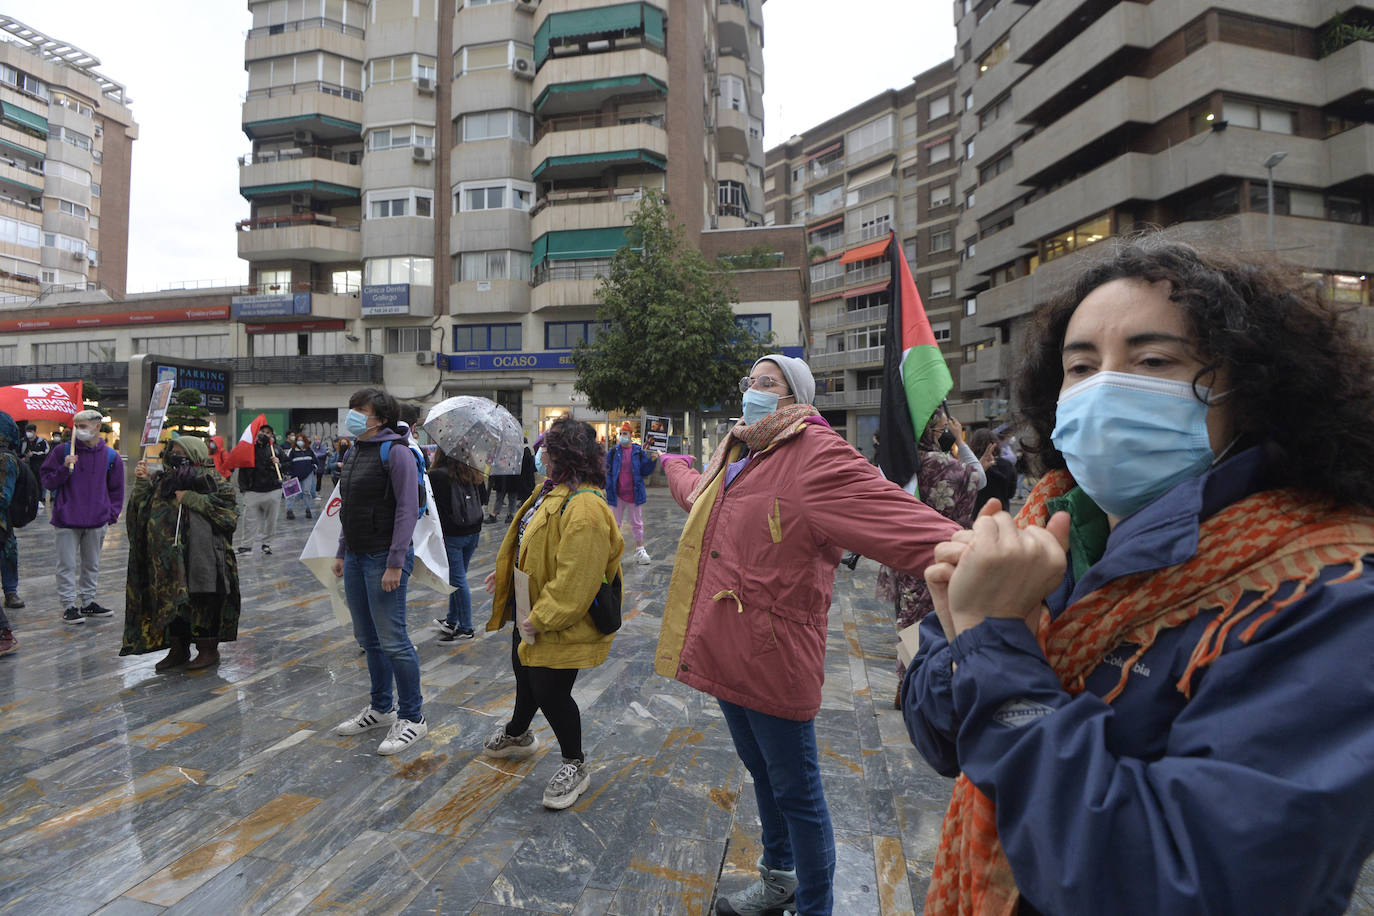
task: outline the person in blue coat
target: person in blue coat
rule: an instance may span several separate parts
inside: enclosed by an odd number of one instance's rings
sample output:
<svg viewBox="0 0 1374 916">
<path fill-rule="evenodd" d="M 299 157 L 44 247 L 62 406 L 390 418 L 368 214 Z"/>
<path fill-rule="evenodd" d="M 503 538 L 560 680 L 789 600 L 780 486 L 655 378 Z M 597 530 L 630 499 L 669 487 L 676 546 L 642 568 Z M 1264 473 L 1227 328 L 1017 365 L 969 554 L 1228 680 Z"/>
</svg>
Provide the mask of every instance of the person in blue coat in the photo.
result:
<svg viewBox="0 0 1374 916">
<path fill-rule="evenodd" d="M 644 478 L 652 474 L 657 466 L 657 460 L 637 443 L 632 442 L 633 426 L 626 420 L 620 427 L 617 444 L 608 450 L 607 460 L 606 497 L 613 510 L 617 525 L 623 527 L 624 519 L 628 515 L 636 547 L 635 560 L 641 564 L 649 564 L 651 559 L 644 546 L 644 530 L 641 507 L 648 501 Z"/>
<path fill-rule="evenodd" d="M 1124 242 L 1086 268 L 1073 287 L 1036 315 L 1016 395 L 1033 438 L 1024 446 L 1045 473 L 1015 522 L 992 500 L 972 528 L 939 547 L 927 574 L 937 610 L 921 623 L 919 647 L 902 687 L 908 734 L 927 762 L 955 782 L 926 901 L 927 914 L 1343 913 L 1374 842 L 1374 523 L 1368 482 L 1374 475 L 1374 357 L 1316 285 L 1288 267 L 1148 236 Z"/>
</svg>

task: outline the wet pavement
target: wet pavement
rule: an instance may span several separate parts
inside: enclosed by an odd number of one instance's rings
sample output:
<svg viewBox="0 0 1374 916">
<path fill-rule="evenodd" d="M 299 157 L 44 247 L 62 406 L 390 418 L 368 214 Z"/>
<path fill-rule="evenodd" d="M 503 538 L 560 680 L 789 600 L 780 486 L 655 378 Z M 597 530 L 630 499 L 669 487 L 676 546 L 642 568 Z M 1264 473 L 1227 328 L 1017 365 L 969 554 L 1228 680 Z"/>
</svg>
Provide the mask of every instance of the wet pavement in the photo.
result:
<svg viewBox="0 0 1374 916">
<path fill-rule="evenodd" d="M 651 565 L 625 565 L 625 621 L 606 665 L 580 673 L 574 695 L 581 708 L 592 787 L 571 809 L 555 813 L 540 806 L 543 789 L 558 763 L 556 743 L 540 715 L 534 720 L 544 748 L 530 761 L 488 760 L 477 751 L 511 710 L 510 630 L 485 634 L 490 597 L 474 592 L 475 641 L 440 643 L 430 620 L 445 613 L 446 600 L 422 588 L 409 591 L 409 625 L 420 656 L 429 736 L 393 758 L 375 754 L 383 730 L 342 739 L 331 728 L 368 701 L 367 669 L 349 630 L 335 623 L 323 590 L 296 560 L 312 523 L 283 520 L 271 555 L 240 560 L 243 611 L 238 642 L 222 645 L 223 663 L 207 671 L 155 674 L 159 654 L 120 658 L 126 540 L 122 528 L 112 529 L 104 547 L 101 601 L 116 617 L 64 626 L 53 590 L 54 538 L 44 516 L 20 533 L 21 591 L 29 606 L 9 613 L 21 647 L 0 661 L 0 910 L 26 914 L 293 913 L 304 912 L 534 914 L 703 914 L 716 896 L 750 883 L 760 851 L 753 793 L 714 701 L 651 670 L 663 597 L 684 515 L 659 488 L 645 510 Z M 892 700 L 896 690 L 894 636 L 888 612 L 873 598 L 874 563 L 863 560 L 855 573 L 839 568 L 832 609 L 823 704 L 815 724 L 837 843 L 836 916 L 894 916 L 919 911 L 951 783 L 931 771 L 912 749 Z M 501 526 L 488 526 L 469 571 L 478 583 L 492 567 Z M 1374 915 L 1374 878 L 1368 865 L 1350 912 Z"/>
</svg>

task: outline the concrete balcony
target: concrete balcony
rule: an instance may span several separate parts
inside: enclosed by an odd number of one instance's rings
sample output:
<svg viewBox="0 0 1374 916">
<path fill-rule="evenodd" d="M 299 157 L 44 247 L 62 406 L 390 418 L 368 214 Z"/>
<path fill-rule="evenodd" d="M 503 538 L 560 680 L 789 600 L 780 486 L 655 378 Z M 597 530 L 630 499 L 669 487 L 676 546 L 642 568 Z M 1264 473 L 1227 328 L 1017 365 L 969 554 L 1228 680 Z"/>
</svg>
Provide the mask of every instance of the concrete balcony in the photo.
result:
<svg viewBox="0 0 1374 916">
<path fill-rule="evenodd" d="M 724 0 L 717 4 L 717 28 L 720 47 L 730 47 L 743 52 L 749 48 L 749 14 L 747 8 L 736 3 Z"/>
<path fill-rule="evenodd" d="M 811 326 L 813 330 L 823 330 L 833 328 L 874 324 L 888 321 L 889 307 L 885 305 L 847 311 L 834 309 L 819 313 L 814 309 L 811 315 Z"/>
<path fill-rule="evenodd" d="M 7 159 L 0 159 L 0 181 L 20 192 L 37 196 L 45 191 L 45 178 L 42 172 L 35 174 L 26 167 L 22 167 Z M 48 177 L 47 182 L 48 193 L 59 197 L 53 187 L 56 180 Z M 85 185 L 86 197 L 89 198 L 90 186 Z M 65 198 L 83 204 L 89 202 L 70 198 Z M 74 184 L 70 182 L 61 182 L 65 185 Z"/>
<path fill-rule="evenodd" d="M 1127 200 L 1153 198 L 1152 157 L 1142 153 L 1127 153 L 1036 200 L 1016 211 L 1016 224 L 1008 231 L 1028 245 Z"/>
<path fill-rule="evenodd" d="M 1114 83 L 1040 133 L 1024 142 L 1015 152 L 1013 174 L 1018 184 L 1031 184 L 1034 176 L 1049 169 L 1094 143 L 1101 141 L 1126 124 L 1148 124 L 1153 122 L 1151 87 L 1149 80 L 1126 76 Z"/>
<path fill-rule="evenodd" d="M 240 221 L 237 248 L 239 257 L 247 261 L 302 260 L 320 263 L 341 262 L 358 262 L 361 258 L 361 236 L 357 226 L 342 226 L 340 221 L 326 214 L 302 214 L 286 217 Z"/>
<path fill-rule="evenodd" d="M 1089 247 L 1042 264 L 1032 275 L 978 293 L 978 312 L 972 317 L 979 326 L 988 327 L 1027 315 L 1061 289 L 1082 269 L 1084 255 L 1095 248 Z M 965 339 L 963 343 L 970 343 L 973 339 Z"/>
<path fill-rule="evenodd" d="M 250 126 L 262 122 L 276 122 L 292 120 L 316 120 L 327 118 L 361 126 L 362 120 L 362 94 L 360 90 L 343 88 L 335 84 L 320 82 L 310 82 L 293 85 L 252 91 L 243 106 L 241 119 L 247 133 L 251 136 L 256 132 Z"/>
<path fill-rule="evenodd" d="M 976 381 L 983 387 L 991 387 L 1008 379 L 1012 370 L 1011 347 L 999 345 L 978 351 L 977 360 L 973 363 Z"/>
<path fill-rule="evenodd" d="M 1017 97 L 1028 101 L 1028 106 L 1047 103 L 1064 92 L 1076 90 L 1093 69 L 1124 53 L 1148 51 L 1151 45 L 1148 7 L 1131 1 L 1117 5 L 1033 71 L 1016 87 Z M 974 89 L 979 98 L 991 100 L 996 95 L 981 90 L 981 79 Z"/>
<path fill-rule="evenodd" d="M 1366 41 L 1356 41 L 1320 61 L 1325 83 L 1324 104 L 1332 104 L 1368 92 L 1370 87 L 1374 85 L 1374 43 Z"/>
<path fill-rule="evenodd" d="M 455 118 L 467 112 L 506 109 L 529 111 L 531 107 L 531 82 L 525 79 L 518 78 L 513 70 L 504 68 L 472 71 L 459 77 L 451 83 L 451 95 L 450 116 Z"/>
<path fill-rule="evenodd" d="M 1329 165 L 1329 184 L 1333 186 L 1362 180 L 1366 182 L 1374 175 L 1374 125 L 1366 124 L 1329 138 L 1325 141 Z"/>
<path fill-rule="evenodd" d="M 1093 0 L 1041 0 L 1016 20 L 1010 39 L 1013 53 L 1019 60 L 1029 52 L 1035 52 L 1034 63 L 1040 62 L 1057 51 L 1065 39 L 1056 36 L 1065 32 L 1081 13 L 1081 9 Z"/>
<path fill-rule="evenodd" d="M 961 392 L 965 392 L 981 390 L 982 386 L 978 380 L 976 363 L 965 362 L 959 367 L 958 378 L 958 387 Z"/>
<path fill-rule="evenodd" d="M 449 252 L 496 250 L 504 249 L 526 251 L 530 250 L 531 242 L 529 213 L 509 208 L 477 211 L 464 211 L 450 216 Z"/>
<path fill-rule="evenodd" d="M 538 238 L 546 232 L 627 226 L 644 195 L 644 188 L 616 188 L 581 191 L 551 192 L 540 200 L 532 212 L 530 233 L 532 238 Z"/>
<path fill-rule="evenodd" d="M 361 230 L 363 247 L 369 258 L 409 255 L 430 257 L 434 255 L 435 233 L 434 218 L 409 216 L 363 220 Z"/>
<path fill-rule="evenodd" d="M 751 147 L 748 118 L 745 112 L 731 108 L 723 96 L 717 107 L 717 136 L 720 153 L 725 156 L 744 158 L 751 158 Z"/>
<path fill-rule="evenodd" d="M 863 389 L 833 393 L 815 395 L 814 402 L 816 407 L 823 410 L 836 409 L 846 409 L 866 407 L 877 407 L 881 404 L 882 388 L 876 389 Z"/>
<path fill-rule="evenodd" d="M 968 345 L 992 339 L 996 332 L 992 329 L 978 324 L 978 314 L 973 315 L 966 315 L 961 318 L 959 326 L 959 340 L 962 345 Z M 979 299 L 981 311 L 981 297 L 981 293 Z"/>
<path fill-rule="evenodd" d="M 533 98 L 540 101 L 538 115 L 545 118 L 561 114 L 599 110 L 609 99 L 629 93 L 643 92 L 658 88 L 646 80 L 641 85 L 617 86 L 575 92 L 550 88 L 568 84 L 584 83 L 642 74 L 657 81 L 661 85 L 668 85 L 669 74 L 667 58 L 660 52 L 647 47 L 598 54 L 574 56 L 548 59 L 536 75 L 531 89 Z"/>
<path fill-rule="evenodd" d="M 871 347 L 859 349 L 842 351 L 831 353 L 811 354 L 810 365 L 813 370 L 845 368 L 860 368 L 876 366 L 882 363 L 884 356 L 884 347 Z"/>
<path fill-rule="evenodd" d="M 315 18 L 249 30 L 245 46 L 244 59 L 249 62 L 319 51 L 358 61 L 365 60 L 363 29 L 326 19 Z"/>
<path fill-rule="evenodd" d="M 530 157 L 532 148 L 530 143 L 517 139 L 500 138 L 496 139 L 455 143 L 450 155 L 450 182 L 454 185 L 464 181 L 483 180 L 506 175 L 527 179 L 531 170 Z M 369 154 L 369 160 L 380 154 Z M 369 179 L 369 186 L 383 186 L 374 184 Z M 388 186 L 403 186 L 402 182 Z"/>
<path fill-rule="evenodd" d="M 451 284 L 449 288 L 449 311 L 451 315 L 472 316 L 500 315 L 512 313 L 524 314 L 530 311 L 533 291 L 527 280 L 506 280 L 498 279 L 487 281 L 470 281 Z"/>
<path fill-rule="evenodd" d="M 365 95 L 363 107 L 363 123 L 370 126 L 411 122 L 430 126 L 435 122 L 437 113 L 436 96 L 432 80 L 428 91 L 422 89 L 416 79 L 403 79 L 373 85 Z"/>
<path fill-rule="evenodd" d="M 550 279 L 532 288 L 530 299 L 530 311 L 536 312 L 546 309 L 565 307 L 575 307 L 583 309 L 594 306 L 599 301 L 594 293 L 602 281 L 594 278 L 581 279 Z"/>
<path fill-rule="evenodd" d="M 1026 7 L 1016 2 L 1003 2 L 1000 6 L 993 10 L 977 25 L 970 44 L 970 57 L 975 63 L 986 54 L 1026 13 Z M 1017 46 L 1012 44 L 1013 52 Z M 1010 54 L 1007 59 L 1013 59 Z"/>
<path fill-rule="evenodd" d="M 251 196 L 248 192 L 254 189 L 264 189 L 280 185 L 292 185 L 304 182 L 313 182 L 349 190 L 356 197 L 362 185 L 362 166 L 312 156 L 241 164 L 239 171 L 239 187 L 246 196 Z"/>
<path fill-rule="evenodd" d="M 644 151 L 666 161 L 668 153 L 667 132 L 663 126 L 649 123 L 632 123 L 603 127 L 594 127 L 546 132 L 534 146 L 531 159 L 540 180 L 551 180 L 586 177 L 604 172 L 607 167 L 614 164 L 610 160 L 562 164 L 550 160 L 627 151 Z"/>
</svg>

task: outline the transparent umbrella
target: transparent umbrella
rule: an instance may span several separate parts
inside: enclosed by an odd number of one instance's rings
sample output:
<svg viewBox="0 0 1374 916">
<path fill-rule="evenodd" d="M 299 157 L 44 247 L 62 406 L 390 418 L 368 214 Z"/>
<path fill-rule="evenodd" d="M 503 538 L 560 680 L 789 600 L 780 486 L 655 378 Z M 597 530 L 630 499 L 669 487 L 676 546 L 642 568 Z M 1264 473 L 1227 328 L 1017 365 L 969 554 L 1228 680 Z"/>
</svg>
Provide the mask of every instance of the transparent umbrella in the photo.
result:
<svg viewBox="0 0 1374 916">
<path fill-rule="evenodd" d="M 421 427 L 453 459 L 478 469 L 487 469 L 490 474 L 519 474 L 523 449 L 523 431 L 518 421 L 505 408 L 486 398 L 471 396 L 450 397 L 431 408 Z"/>
</svg>

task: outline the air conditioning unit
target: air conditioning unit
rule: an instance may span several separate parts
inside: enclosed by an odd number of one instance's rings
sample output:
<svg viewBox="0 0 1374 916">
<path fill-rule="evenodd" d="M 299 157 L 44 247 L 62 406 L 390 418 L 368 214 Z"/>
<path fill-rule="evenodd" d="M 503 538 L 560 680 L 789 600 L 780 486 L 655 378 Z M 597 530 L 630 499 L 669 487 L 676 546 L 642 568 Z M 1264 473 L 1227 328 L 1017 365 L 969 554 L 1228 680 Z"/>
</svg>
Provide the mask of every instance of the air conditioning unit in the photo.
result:
<svg viewBox="0 0 1374 916">
<path fill-rule="evenodd" d="M 311 200 L 309 193 L 291 193 L 291 204 L 294 206 L 302 206 L 306 207 L 310 206 Z"/>
<path fill-rule="evenodd" d="M 517 4 L 516 9 L 532 13 L 538 7 L 538 0 L 517 0 Z"/>
<path fill-rule="evenodd" d="M 517 58 L 514 63 L 514 68 L 517 76 L 526 79 L 534 79 L 534 67 L 530 60 L 522 58 Z"/>
<path fill-rule="evenodd" d="M 310 131 L 304 130 L 297 130 L 293 132 L 293 142 L 300 143 L 304 143 L 308 144 L 313 142 L 313 135 Z"/>
<path fill-rule="evenodd" d="M 432 148 L 426 147 L 416 146 L 412 148 L 412 156 L 414 161 L 419 162 L 431 162 L 434 156 L 434 152 Z"/>
<path fill-rule="evenodd" d="M 417 365 L 421 366 L 432 365 L 436 365 L 435 354 L 433 351 L 417 351 L 415 355 Z"/>
<path fill-rule="evenodd" d="M 82 251 L 72 251 L 71 254 L 73 259 L 78 260 L 86 260 L 86 253 Z"/>
<path fill-rule="evenodd" d="M 417 89 L 420 94 L 430 95 L 434 93 L 434 80 L 428 77 L 418 77 L 416 80 Z"/>
</svg>

